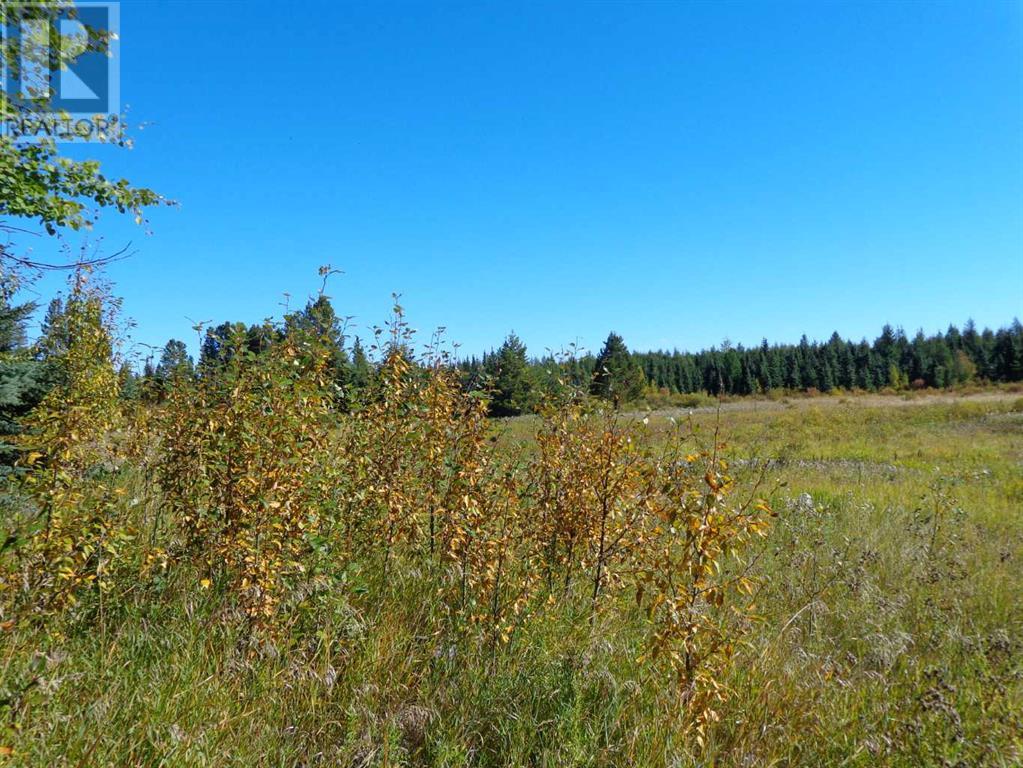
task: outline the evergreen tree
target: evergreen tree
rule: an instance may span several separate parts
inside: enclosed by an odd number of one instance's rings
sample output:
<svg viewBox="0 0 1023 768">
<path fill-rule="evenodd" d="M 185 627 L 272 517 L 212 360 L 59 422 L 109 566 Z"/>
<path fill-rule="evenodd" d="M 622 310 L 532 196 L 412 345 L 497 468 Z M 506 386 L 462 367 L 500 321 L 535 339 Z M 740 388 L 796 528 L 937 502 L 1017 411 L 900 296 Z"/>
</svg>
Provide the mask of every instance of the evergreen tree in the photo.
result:
<svg viewBox="0 0 1023 768">
<path fill-rule="evenodd" d="M 367 355 L 359 337 L 356 337 L 352 349 L 352 388 L 357 392 L 366 390 L 371 384 L 373 377 L 373 370 Z"/>
<path fill-rule="evenodd" d="M 187 351 L 186 345 L 181 341 L 172 339 L 167 342 L 164 348 L 158 365 L 155 372 L 156 377 L 166 384 L 170 383 L 179 378 L 190 378 L 194 373 L 194 363 Z"/>
<path fill-rule="evenodd" d="M 141 397 L 142 389 L 140 379 L 128 362 L 123 362 L 118 373 L 118 377 L 121 399 L 130 401 L 137 400 Z"/>
<path fill-rule="evenodd" d="M 766 392 L 770 391 L 777 384 L 772 366 L 772 352 L 765 337 L 761 343 L 756 367 L 758 383 L 761 391 Z"/>
<path fill-rule="evenodd" d="M 309 302 L 303 311 L 287 316 L 286 321 L 286 328 L 307 330 L 315 334 L 328 350 L 331 379 L 347 399 L 349 389 L 352 384 L 352 367 L 345 347 L 344 331 L 342 324 L 331 303 L 328 296 L 321 293 L 316 299 Z"/>
<path fill-rule="evenodd" d="M 591 393 L 604 399 L 612 401 L 617 409 L 622 403 L 637 399 L 642 395 L 645 382 L 642 370 L 631 357 L 622 337 L 611 331 L 595 363 L 595 370 L 591 384 Z"/>
<path fill-rule="evenodd" d="M 45 362 L 33 358 L 26 345 L 25 325 L 35 305 L 31 303 L 12 305 L 7 291 L 0 291 L 0 466 L 6 467 L 12 464 L 18 453 L 7 439 L 20 432 L 19 421 L 31 411 L 44 397 L 52 385 L 49 366 Z"/>
<path fill-rule="evenodd" d="M 70 342 L 65 309 L 62 299 L 58 296 L 50 301 L 41 326 L 41 336 L 37 344 L 37 354 L 44 358 L 58 358 L 66 352 Z"/>
<path fill-rule="evenodd" d="M 490 409 L 494 416 L 512 416 L 530 412 L 534 405 L 533 385 L 526 354 L 526 347 L 512 331 L 508 336 L 496 354 L 490 358 L 490 373 L 492 378 L 493 394 Z"/>
<path fill-rule="evenodd" d="M 1017 381 L 1023 379 L 1023 329 L 1017 319 L 1012 327 L 1000 329 L 995 335 L 991 365 L 992 378 L 1003 381 Z"/>
<path fill-rule="evenodd" d="M 5 291 L 0 291 L 0 355 L 10 353 L 26 348 L 26 337 L 25 326 L 29 317 L 36 308 L 35 304 L 31 302 L 12 306 L 10 300 Z"/>
<path fill-rule="evenodd" d="M 843 346 L 841 357 L 841 374 L 840 378 L 841 386 L 848 390 L 852 390 L 858 386 L 857 375 L 856 357 L 853 347 L 851 343 L 846 342 Z"/>
<path fill-rule="evenodd" d="M 741 382 L 742 394 L 749 395 L 756 393 L 758 384 L 749 361 L 744 359 L 741 365 Z"/>
<path fill-rule="evenodd" d="M 198 369 L 202 372 L 225 365 L 237 351 L 246 348 L 248 344 L 248 329 L 243 323 L 235 323 L 225 322 L 213 328 L 207 328 L 200 350 L 200 355 Z"/>
<path fill-rule="evenodd" d="M 798 390 L 803 388 L 803 382 L 798 357 L 795 350 L 790 350 L 786 356 L 786 365 L 785 386 L 790 389 Z"/>
</svg>

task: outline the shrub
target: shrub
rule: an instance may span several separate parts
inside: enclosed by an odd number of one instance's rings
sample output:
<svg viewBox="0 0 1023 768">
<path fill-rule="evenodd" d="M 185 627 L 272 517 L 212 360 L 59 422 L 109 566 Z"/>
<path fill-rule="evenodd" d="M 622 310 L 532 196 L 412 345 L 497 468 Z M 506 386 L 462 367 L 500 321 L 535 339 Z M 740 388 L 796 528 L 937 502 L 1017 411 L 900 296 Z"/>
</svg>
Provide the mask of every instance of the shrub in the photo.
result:
<svg viewBox="0 0 1023 768">
<path fill-rule="evenodd" d="M 316 339 L 287 332 L 263 354 L 242 351 L 243 338 L 225 366 L 173 388 L 163 417 L 159 474 L 169 510 L 180 526 L 191 558 L 207 571 L 204 583 L 223 585 L 255 627 L 273 632 L 290 621 L 289 610 L 323 583 L 350 590 L 355 577 L 363 587 L 351 600 L 378 601 L 395 581 L 424 580 L 438 600 L 430 633 L 444 647 L 476 646 L 494 654 L 550 610 L 567 611 L 594 623 L 605 611 L 619 612 L 628 593 L 647 611 L 650 630 L 647 661 L 670 666 L 679 685 L 677 705 L 689 723 L 702 728 L 723 693 L 714 682 L 740 636 L 752 581 L 730 557 L 765 528 L 769 509 L 761 500 L 731 507 L 727 499 L 733 484 L 716 453 L 693 450 L 691 437 L 680 430 L 655 449 L 639 422 L 593 406 L 582 393 L 571 393 L 544 408 L 537 434 L 538 451 L 527 457 L 497 457 L 492 448 L 485 395 L 465 389 L 446 357 L 435 351 L 416 361 L 400 306 L 396 308 L 388 339 L 374 345 L 383 357 L 366 397 L 346 415 L 334 411 L 323 378 L 323 357 Z"/>
<path fill-rule="evenodd" d="M 168 510 L 182 531 L 191 553 L 200 559 L 207 572 L 205 583 L 225 577 L 254 624 L 272 622 L 283 587 L 306 567 L 301 563 L 309 547 L 308 534 L 315 528 L 322 505 L 321 494 L 332 394 L 328 387 L 328 350 L 312 332 L 294 329 L 263 353 L 251 352 L 241 331 L 231 338 L 232 352 L 225 366 L 208 370 L 195 381 L 180 380 L 171 392 L 161 424 L 163 452 L 155 466 Z"/>
<path fill-rule="evenodd" d="M 59 371 L 57 384 L 26 419 L 19 442 L 22 453 L 21 465 L 26 468 L 21 485 L 35 505 L 21 529 L 10 535 L 17 546 L 9 547 L 0 585 L 10 607 L 15 604 L 42 616 L 75 604 L 84 586 L 104 590 L 117 564 L 119 552 L 133 534 L 116 517 L 118 491 L 111 477 L 121 462 L 116 441 L 121 421 L 118 380 L 114 358 L 114 319 L 118 303 L 110 299 L 103 285 L 92 280 L 87 270 L 74 274 L 61 328 L 67 341 L 52 362 Z"/>
<path fill-rule="evenodd" d="M 212 614 L 250 654 L 313 653 L 324 644 L 339 606 L 366 616 L 409 593 L 424 597 L 415 610 L 415 643 L 433 650 L 405 663 L 414 675 L 448 675 L 451 660 L 476 659 L 488 670 L 514 658 L 542 634 L 556 649 L 572 648 L 579 629 L 635 621 L 645 678 L 675 682 L 666 692 L 674 724 L 702 739 L 727 693 L 720 680 L 752 617 L 752 576 L 740 554 L 766 527 L 771 511 L 753 486 L 737 501 L 717 443 L 699 448 L 693 434 L 680 427 L 665 436 L 574 389 L 559 388 L 538 419 L 534 452 L 497 452 L 484 392 L 466 390 L 451 360 L 434 346 L 418 359 L 400 307 L 371 350 L 379 359 L 363 397 L 339 403 L 330 366 L 330 346 L 313 326 L 287 322 L 260 330 L 265 343 L 254 349 L 244 327 L 224 335 L 222 360 L 174 377 L 162 404 L 121 404 L 105 295 L 80 278 L 68 303 L 65 378 L 30 421 L 26 484 L 41 522 L 2 564 L 6 606 L 30 608 L 45 623 L 93 585 L 100 598 L 121 573 L 124 591 L 199 588 L 218 607 Z M 147 541 L 136 535 L 135 509 L 159 509 Z M 126 503 L 124 482 L 113 483 L 117 471 L 145 476 Z"/>
</svg>

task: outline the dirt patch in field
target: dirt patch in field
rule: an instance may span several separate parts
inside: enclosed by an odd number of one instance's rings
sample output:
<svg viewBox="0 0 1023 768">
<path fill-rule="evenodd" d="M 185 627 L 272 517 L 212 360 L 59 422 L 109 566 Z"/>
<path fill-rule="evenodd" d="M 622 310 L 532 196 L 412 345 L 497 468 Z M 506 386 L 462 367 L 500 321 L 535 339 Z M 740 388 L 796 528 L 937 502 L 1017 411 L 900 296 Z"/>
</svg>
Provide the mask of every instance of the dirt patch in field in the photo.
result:
<svg viewBox="0 0 1023 768">
<path fill-rule="evenodd" d="M 845 396 L 794 397 L 779 400 L 757 399 L 752 398 L 722 403 L 718 406 L 704 406 L 692 408 L 670 408 L 644 412 L 631 412 L 637 416 L 651 416 L 675 417 L 703 413 L 715 413 L 720 406 L 721 412 L 772 412 L 812 408 L 845 407 L 856 408 L 905 407 L 963 403 L 995 404 L 1015 401 L 1021 397 L 1018 393 L 1000 392 L 983 392 L 969 395 L 950 393 L 923 394 L 907 396 L 872 394 Z"/>
</svg>

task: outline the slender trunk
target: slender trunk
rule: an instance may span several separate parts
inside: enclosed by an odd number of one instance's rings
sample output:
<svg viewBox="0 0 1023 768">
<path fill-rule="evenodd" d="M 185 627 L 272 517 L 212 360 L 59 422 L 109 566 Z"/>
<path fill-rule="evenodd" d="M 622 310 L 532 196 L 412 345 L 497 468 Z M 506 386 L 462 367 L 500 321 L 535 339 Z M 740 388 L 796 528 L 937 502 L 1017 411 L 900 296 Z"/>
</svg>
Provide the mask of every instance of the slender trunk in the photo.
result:
<svg viewBox="0 0 1023 768">
<path fill-rule="evenodd" d="M 605 556 L 606 536 L 606 528 L 608 513 L 608 503 L 607 496 L 603 495 L 601 505 L 602 510 L 601 517 L 601 524 L 597 558 L 595 568 L 591 601 L 591 612 L 589 621 L 591 628 L 594 623 L 599 592 L 603 573 Z"/>
</svg>

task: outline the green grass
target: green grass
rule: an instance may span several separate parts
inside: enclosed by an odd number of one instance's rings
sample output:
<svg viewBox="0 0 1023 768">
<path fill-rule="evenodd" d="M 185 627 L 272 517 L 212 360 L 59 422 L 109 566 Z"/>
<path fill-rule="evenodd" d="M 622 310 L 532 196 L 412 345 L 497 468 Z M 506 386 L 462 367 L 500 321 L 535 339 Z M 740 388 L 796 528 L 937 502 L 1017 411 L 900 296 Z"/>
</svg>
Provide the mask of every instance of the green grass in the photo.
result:
<svg viewBox="0 0 1023 768">
<path fill-rule="evenodd" d="M 740 483 L 747 487 L 761 471 L 780 517 L 756 553 L 759 615 L 724 681 L 731 693 L 702 745 L 682 736 L 668 714 L 671 686 L 637 662 L 643 618 L 626 608 L 591 627 L 581 616 L 556 615 L 496 655 L 466 647 L 443 647 L 432 634 L 434 601 L 411 572 L 393 580 L 374 604 L 360 603 L 356 589 L 316 595 L 291 631 L 271 642 L 251 643 L 224 594 L 203 588 L 185 571 L 127 583 L 100 602 L 87 600 L 57 628 L 0 634 L 1 745 L 15 749 L 0 765 L 51 766 L 527 765 L 531 766 L 1018 765 L 1023 759 L 1023 417 L 1012 397 L 909 404 L 881 398 L 813 401 L 693 414 L 692 421 L 705 442 L 719 430 Z M 532 420 L 520 418 L 497 426 L 502 444 L 529 446 Z M 655 439 L 681 413 L 651 413 L 647 428 Z M 127 499 L 140 490 L 143 478 L 128 476 Z"/>
</svg>

